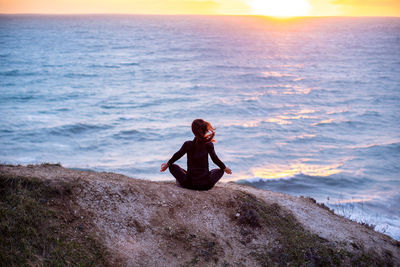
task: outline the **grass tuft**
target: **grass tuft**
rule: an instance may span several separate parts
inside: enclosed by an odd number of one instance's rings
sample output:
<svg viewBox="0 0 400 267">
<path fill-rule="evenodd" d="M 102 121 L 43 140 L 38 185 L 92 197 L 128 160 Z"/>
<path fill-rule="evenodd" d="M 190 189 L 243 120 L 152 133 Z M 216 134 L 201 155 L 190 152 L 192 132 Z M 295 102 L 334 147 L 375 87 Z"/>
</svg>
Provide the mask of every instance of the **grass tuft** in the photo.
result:
<svg viewBox="0 0 400 267">
<path fill-rule="evenodd" d="M 68 265 L 87 266 L 108 265 L 107 260 L 108 255 L 104 247 L 92 235 L 76 231 L 73 224 L 68 223 L 63 216 L 74 187 L 68 183 L 53 185 L 35 178 L 24 178 L 0 174 L 0 262 L 6 266 L 63 266 Z"/>
</svg>

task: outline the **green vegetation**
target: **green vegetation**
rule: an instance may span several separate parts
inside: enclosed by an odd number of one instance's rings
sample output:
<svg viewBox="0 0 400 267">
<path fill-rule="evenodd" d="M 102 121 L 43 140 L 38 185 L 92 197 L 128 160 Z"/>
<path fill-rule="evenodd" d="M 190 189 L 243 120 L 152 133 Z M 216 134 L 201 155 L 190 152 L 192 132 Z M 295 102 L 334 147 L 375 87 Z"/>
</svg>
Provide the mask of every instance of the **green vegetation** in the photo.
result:
<svg viewBox="0 0 400 267">
<path fill-rule="evenodd" d="M 373 251 L 366 252 L 361 248 L 358 253 L 351 253 L 304 229 L 292 214 L 284 210 L 276 203 L 268 204 L 247 193 L 240 192 L 236 205 L 231 205 L 236 207 L 231 216 L 232 219 L 236 221 L 238 225 L 242 227 L 241 234 L 245 236 L 250 236 L 255 229 L 260 229 L 263 233 L 267 233 L 274 237 L 274 241 L 272 245 L 258 248 L 249 254 L 258 261 L 261 266 L 289 265 L 290 266 L 340 266 L 350 264 L 360 266 L 393 266 L 392 257 L 389 253 L 386 258 L 382 259 Z M 244 243 L 248 240 L 244 238 Z"/>
<path fill-rule="evenodd" d="M 108 256 L 104 247 L 89 233 L 85 231 L 85 224 L 79 220 L 79 215 L 73 213 L 70 205 L 73 188 L 71 184 L 63 183 L 55 185 L 32 178 L 26 178 L 4 175 L 0 175 L 0 262 L 5 266 L 87 266 L 108 265 L 106 260 Z"/>
</svg>

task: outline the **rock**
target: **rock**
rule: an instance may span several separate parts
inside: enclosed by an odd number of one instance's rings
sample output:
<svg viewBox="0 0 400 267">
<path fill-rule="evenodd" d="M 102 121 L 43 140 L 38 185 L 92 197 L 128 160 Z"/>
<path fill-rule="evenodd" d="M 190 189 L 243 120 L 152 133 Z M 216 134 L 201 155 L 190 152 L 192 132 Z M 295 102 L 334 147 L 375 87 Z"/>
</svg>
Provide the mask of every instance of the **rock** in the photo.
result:
<svg viewBox="0 0 400 267">
<path fill-rule="evenodd" d="M 398 266 L 400 261 L 400 243 L 388 236 L 374 231 L 360 224 L 334 214 L 308 198 L 301 198 L 254 188 L 233 183 L 220 183 L 210 191 L 193 191 L 178 187 L 174 182 L 154 182 L 134 179 L 123 175 L 103 172 L 99 173 L 67 169 L 60 166 L 37 165 L 23 166 L 0 165 L 0 177 L 21 177 L 28 180 L 34 177 L 46 183 L 68 188 L 70 201 L 63 202 L 64 194 L 55 195 L 66 206 L 56 212 L 79 216 L 80 220 L 71 221 L 80 232 L 82 238 L 93 237 L 103 244 L 111 254 L 110 265 L 131 266 L 179 266 L 183 265 L 202 266 L 252 266 L 275 265 L 329 265 L 333 262 L 337 265 L 391 265 Z M 107 198 L 124 190 L 124 198 Z"/>
</svg>

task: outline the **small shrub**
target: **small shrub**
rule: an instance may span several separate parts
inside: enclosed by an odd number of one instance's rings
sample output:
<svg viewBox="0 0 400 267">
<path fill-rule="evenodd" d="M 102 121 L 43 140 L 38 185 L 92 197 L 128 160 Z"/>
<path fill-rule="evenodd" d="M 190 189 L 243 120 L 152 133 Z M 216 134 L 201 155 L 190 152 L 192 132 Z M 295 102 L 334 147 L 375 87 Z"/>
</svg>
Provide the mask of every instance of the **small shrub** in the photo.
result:
<svg viewBox="0 0 400 267">
<path fill-rule="evenodd" d="M 358 223 L 364 226 L 369 229 L 374 230 L 375 230 L 376 225 L 371 223 L 363 222 L 364 221 Z"/>
</svg>

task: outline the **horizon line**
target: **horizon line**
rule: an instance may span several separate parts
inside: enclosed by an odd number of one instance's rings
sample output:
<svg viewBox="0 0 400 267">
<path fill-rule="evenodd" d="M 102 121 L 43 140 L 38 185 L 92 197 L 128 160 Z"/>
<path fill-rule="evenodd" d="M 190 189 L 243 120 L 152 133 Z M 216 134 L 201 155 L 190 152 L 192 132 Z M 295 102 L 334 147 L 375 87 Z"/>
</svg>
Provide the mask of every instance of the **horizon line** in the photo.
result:
<svg viewBox="0 0 400 267">
<path fill-rule="evenodd" d="M 285 17 L 264 15 L 258 14 L 210 14 L 176 13 L 169 13 L 165 14 L 161 13 L 0 13 L 0 16 L 7 15 L 36 15 L 41 16 L 39 15 L 58 16 L 75 16 L 84 15 L 88 16 L 92 15 L 115 15 L 148 16 L 244 16 L 265 17 L 277 19 L 303 18 L 318 18 L 327 17 L 336 18 L 334 17 L 341 18 L 339 17 L 346 18 L 400 18 L 400 16 L 388 15 L 353 15 L 355 16 L 347 15 L 315 15 L 293 16 L 289 16 Z"/>
</svg>

